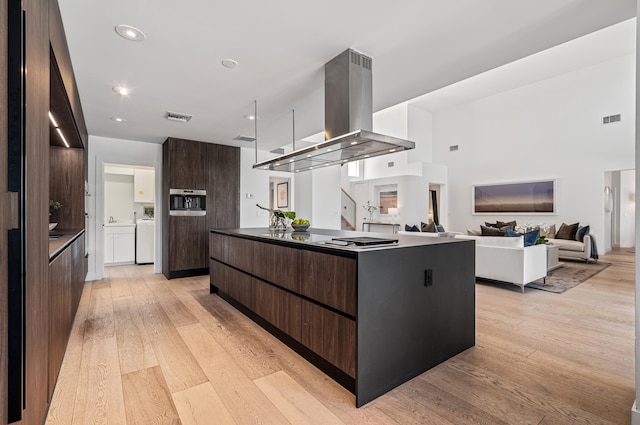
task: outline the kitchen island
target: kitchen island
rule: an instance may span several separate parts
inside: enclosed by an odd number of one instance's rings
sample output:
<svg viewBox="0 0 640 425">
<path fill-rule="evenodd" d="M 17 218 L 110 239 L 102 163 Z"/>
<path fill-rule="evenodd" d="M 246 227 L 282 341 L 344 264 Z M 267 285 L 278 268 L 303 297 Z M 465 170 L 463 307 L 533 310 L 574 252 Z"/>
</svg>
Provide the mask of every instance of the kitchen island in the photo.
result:
<svg viewBox="0 0 640 425">
<path fill-rule="evenodd" d="M 435 238 L 316 229 L 307 232 L 273 231 L 265 229 L 210 230 L 210 289 L 251 318 L 354 394 L 359 407 L 434 366 L 475 345 L 475 253 L 473 241 L 448 238 Z M 373 246 L 336 245 L 335 238 L 388 238 L 397 242 Z"/>
</svg>

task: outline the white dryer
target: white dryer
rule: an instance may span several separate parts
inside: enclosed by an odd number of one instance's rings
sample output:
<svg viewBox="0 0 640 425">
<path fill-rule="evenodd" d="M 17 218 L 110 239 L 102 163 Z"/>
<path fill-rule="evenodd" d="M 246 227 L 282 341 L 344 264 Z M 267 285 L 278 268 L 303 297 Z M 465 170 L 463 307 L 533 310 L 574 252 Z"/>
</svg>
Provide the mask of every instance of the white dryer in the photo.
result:
<svg viewBox="0 0 640 425">
<path fill-rule="evenodd" d="M 155 232 L 155 220 L 151 219 L 138 219 L 136 228 L 136 264 L 147 264 L 154 263 L 155 253 L 155 242 L 154 238 Z"/>
</svg>

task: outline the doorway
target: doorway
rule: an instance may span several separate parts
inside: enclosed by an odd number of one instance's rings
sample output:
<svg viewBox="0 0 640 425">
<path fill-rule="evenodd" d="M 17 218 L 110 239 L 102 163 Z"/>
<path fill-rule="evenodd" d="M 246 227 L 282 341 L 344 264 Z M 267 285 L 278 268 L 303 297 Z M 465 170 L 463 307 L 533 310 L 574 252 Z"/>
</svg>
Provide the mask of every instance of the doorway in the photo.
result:
<svg viewBox="0 0 640 425">
<path fill-rule="evenodd" d="M 274 177 L 269 177 L 269 208 L 284 211 L 293 211 L 293 203 L 291 179 L 290 178 Z"/>
<path fill-rule="evenodd" d="M 155 168 L 151 166 L 111 163 L 103 163 L 103 186 L 102 221 L 101 225 L 103 232 L 103 266 L 131 264 L 154 264 L 155 258 Z"/>
<path fill-rule="evenodd" d="M 635 169 L 620 170 L 605 172 L 603 193 L 604 201 L 604 249 L 606 253 L 613 248 L 635 248 L 635 189 Z"/>
</svg>

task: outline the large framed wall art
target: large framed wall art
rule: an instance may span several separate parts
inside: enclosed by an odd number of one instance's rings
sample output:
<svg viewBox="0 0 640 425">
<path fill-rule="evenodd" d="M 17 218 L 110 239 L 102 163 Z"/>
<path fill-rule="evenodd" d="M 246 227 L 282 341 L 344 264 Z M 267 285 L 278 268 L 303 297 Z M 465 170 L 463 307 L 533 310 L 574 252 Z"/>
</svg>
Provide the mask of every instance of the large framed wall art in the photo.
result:
<svg viewBox="0 0 640 425">
<path fill-rule="evenodd" d="M 494 184 L 473 185 L 472 194 L 473 214 L 556 214 L 556 179 L 547 180 Z"/>
</svg>

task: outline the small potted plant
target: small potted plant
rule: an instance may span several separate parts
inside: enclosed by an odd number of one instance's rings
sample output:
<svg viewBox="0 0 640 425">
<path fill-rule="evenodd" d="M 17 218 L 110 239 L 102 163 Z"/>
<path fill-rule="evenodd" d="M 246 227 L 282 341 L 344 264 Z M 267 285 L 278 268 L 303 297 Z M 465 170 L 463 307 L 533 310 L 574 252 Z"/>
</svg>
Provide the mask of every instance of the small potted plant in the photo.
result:
<svg viewBox="0 0 640 425">
<path fill-rule="evenodd" d="M 60 202 L 54 200 L 50 200 L 49 205 L 49 216 L 51 217 L 54 212 L 58 210 L 63 206 Z M 57 222 L 53 222 L 49 223 L 49 230 L 53 230 L 57 225 Z"/>
</svg>

